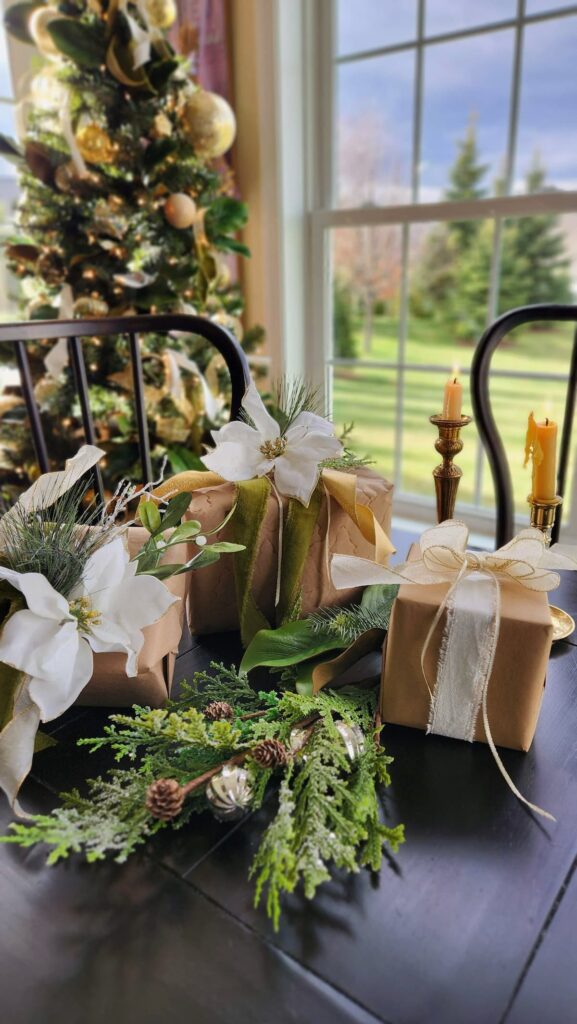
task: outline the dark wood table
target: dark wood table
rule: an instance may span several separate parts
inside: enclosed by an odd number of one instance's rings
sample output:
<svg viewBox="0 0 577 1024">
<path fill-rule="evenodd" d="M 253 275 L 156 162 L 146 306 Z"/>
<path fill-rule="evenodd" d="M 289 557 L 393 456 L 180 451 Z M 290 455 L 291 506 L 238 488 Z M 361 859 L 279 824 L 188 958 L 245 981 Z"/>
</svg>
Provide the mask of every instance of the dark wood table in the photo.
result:
<svg viewBox="0 0 577 1024">
<path fill-rule="evenodd" d="M 577 637 L 555 646 L 537 735 L 530 754 L 502 753 L 508 770 L 523 792 L 556 815 L 557 824 L 538 821 L 517 802 L 501 779 L 488 749 L 388 725 L 382 739 L 395 758 L 392 786 L 385 798 L 389 819 L 406 823 L 407 842 L 376 878 L 366 871 L 352 877 L 339 876 L 322 888 L 313 904 L 296 894 L 286 905 L 280 932 L 275 936 L 262 911 L 254 911 L 247 873 L 263 823 L 270 817 L 267 806 L 238 825 L 220 825 L 208 813 L 180 834 L 163 833 L 123 867 L 109 862 L 88 866 L 79 857 L 53 868 L 45 867 L 45 851 L 0 846 L 0 1020 L 5 1024 L 205 1024 L 326 1024 L 374 1021 L 452 1024 L 569 1024 L 577 1019 L 577 875 Z M 75 746 L 76 737 L 99 733 L 106 715 L 101 710 L 75 708 L 53 726 L 59 745 L 38 757 L 22 798 L 28 809 L 46 810 L 55 804 L 55 794 L 108 767 L 107 753 L 90 755 Z M 186 677 L 212 659 L 231 660 L 239 654 L 234 635 L 191 641 L 178 660 L 177 677 Z M 577 580 L 566 579 L 554 600 L 576 614 Z M 4 831 L 11 818 L 3 800 L 0 804 L 0 829 Z"/>
</svg>

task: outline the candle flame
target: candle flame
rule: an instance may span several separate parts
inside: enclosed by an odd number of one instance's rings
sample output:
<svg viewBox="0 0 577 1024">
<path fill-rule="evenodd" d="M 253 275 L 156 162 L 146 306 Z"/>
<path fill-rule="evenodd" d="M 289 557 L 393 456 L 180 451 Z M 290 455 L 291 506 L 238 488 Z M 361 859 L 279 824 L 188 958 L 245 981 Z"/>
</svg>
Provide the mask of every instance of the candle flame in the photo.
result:
<svg viewBox="0 0 577 1024">
<path fill-rule="evenodd" d="M 549 420 L 553 419 L 553 404 L 551 400 L 547 398 L 543 405 L 543 413 L 545 421 L 549 421 Z"/>
</svg>

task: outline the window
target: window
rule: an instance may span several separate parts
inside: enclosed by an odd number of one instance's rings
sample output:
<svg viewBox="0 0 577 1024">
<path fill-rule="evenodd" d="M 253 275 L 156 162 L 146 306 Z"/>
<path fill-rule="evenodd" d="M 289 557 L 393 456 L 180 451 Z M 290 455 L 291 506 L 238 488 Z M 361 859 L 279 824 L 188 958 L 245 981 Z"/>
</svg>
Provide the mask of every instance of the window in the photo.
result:
<svg viewBox="0 0 577 1024">
<path fill-rule="evenodd" d="M 6 36 L 0 19 L 0 134 L 13 138 L 17 136 L 16 127 L 16 109 L 14 100 Z M 18 192 L 16 168 L 8 161 L 0 156 L 0 245 L 12 231 L 14 210 Z M 6 262 L 3 258 L 0 270 L 0 316 L 3 321 L 16 315 L 15 293 L 17 285 L 6 269 Z"/>
<path fill-rule="evenodd" d="M 487 323 L 507 309 L 531 302 L 577 302 L 577 148 L 575 141 L 577 6 L 540 0 L 405 0 L 333 0 L 321 5 L 320 37 L 331 36 L 334 45 L 325 63 L 319 123 L 326 125 L 319 164 L 324 167 L 312 216 L 313 281 L 325 281 L 322 293 L 312 298 L 322 341 L 327 388 L 336 423 L 355 423 L 355 448 L 370 453 L 379 469 L 395 480 L 399 507 L 409 513 L 433 504 L 434 432 L 427 419 L 441 407 L 443 384 L 456 363 L 466 383 L 474 346 Z M 518 514 L 525 523 L 529 475 L 522 467 L 527 412 L 541 413 L 544 399 L 562 416 L 572 332 L 570 325 L 537 327 L 513 334 L 493 358 L 492 400 L 511 464 Z M 493 504 L 492 480 L 473 424 L 463 435 L 465 447 L 458 461 L 464 471 L 458 499 L 482 520 Z"/>
</svg>

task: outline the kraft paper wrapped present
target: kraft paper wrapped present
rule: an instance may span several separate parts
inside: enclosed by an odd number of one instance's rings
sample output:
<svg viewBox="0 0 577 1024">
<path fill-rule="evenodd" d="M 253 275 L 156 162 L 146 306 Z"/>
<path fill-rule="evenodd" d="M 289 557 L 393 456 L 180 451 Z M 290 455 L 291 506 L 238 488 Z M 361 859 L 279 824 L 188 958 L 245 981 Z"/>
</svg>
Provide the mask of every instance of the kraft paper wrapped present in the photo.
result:
<svg viewBox="0 0 577 1024">
<path fill-rule="evenodd" d="M 138 674 L 133 677 L 126 676 L 126 655 L 113 653 L 94 654 L 94 675 L 77 700 L 79 705 L 121 707 L 136 703 L 153 707 L 160 707 L 170 695 L 176 657 L 183 631 L 188 575 L 182 574 L 163 581 L 169 591 L 181 599 L 172 605 L 161 620 L 143 629 L 145 641 L 138 657 Z M 137 553 L 150 536 L 143 527 L 130 527 L 128 531 L 128 547 L 131 558 Z M 163 560 L 178 563 L 185 563 L 189 556 L 187 544 L 173 546 Z"/>
<path fill-rule="evenodd" d="M 345 591 L 337 591 L 331 581 L 327 566 L 327 553 L 341 552 L 355 554 L 365 558 L 374 557 L 375 546 L 364 537 L 358 526 L 336 500 L 323 494 L 319 514 L 313 529 L 301 579 L 303 616 L 323 606 L 349 603 L 361 597 L 362 587 L 352 587 Z M 220 561 L 190 576 L 189 599 L 189 619 L 191 632 L 196 635 L 239 629 L 239 613 L 235 581 L 234 557 Z M 275 592 L 277 580 L 279 534 L 279 505 L 272 493 L 268 499 L 259 537 L 251 590 L 256 605 L 271 625 L 275 625 Z M 237 493 L 236 484 L 225 482 L 196 490 L 186 518 L 199 519 L 204 530 L 212 530 L 227 517 L 235 502 Z M 390 534 L 392 507 L 393 485 L 373 471 L 365 468 L 356 471 L 356 501 L 368 507 L 386 534 Z M 234 516 L 218 535 L 219 540 L 238 540 Z M 283 499 L 283 512 L 286 523 L 287 499 Z M 284 544 L 289 543 L 285 530 Z"/>
<path fill-rule="evenodd" d="M 487 713 L 493 740 L 496 745 L 528 752 L 534 737 L 544 691 L 545 679 L 552 640 L 552 625 L 546 593 L 529 590 L 510 580 L 500 583 L 500 625 L 498 639 L 487 688 Z M 447 610 L 440 616 L 427 645 L 427 638 L 437 613 L 447 598 L 450 584 L 422 585 L 402 584 L 393 608 L 384 654 L 380 707 L 383 721 L 426 730 L 430 719 L 431 698 L 421 664 L 421 654 L 425 649 L 424 666 L 427 680 L 434 685 L 447 623 Z M 477 713 L 473 739 L 487 743 L 482 713 Z"/>
<path fill-rule="evenodd" d="M 464 522 L 449 520 L 424 532 L 405 563 L 389 567 L 341 555 L 333 557 L 331 571 L 336 587 L 343 588 L 353 583 L 401 585 L 392 611 L 384 657 L 380 706 L 383 721 L 425 729 L 429 732 L 469 741 L 487 741 L 505 779 L 514 788 L 495 750 L 498 745 L 526 751 L 531 745 L 538 719 L 553 636 L 547 593 L 560 585 L 559 569 L 577 570 L 577 551 L 555 547 L 548 549 L 542 532 L 530 527 L 494 553 L 467 550 L 468 530 Z"/>
</svg>

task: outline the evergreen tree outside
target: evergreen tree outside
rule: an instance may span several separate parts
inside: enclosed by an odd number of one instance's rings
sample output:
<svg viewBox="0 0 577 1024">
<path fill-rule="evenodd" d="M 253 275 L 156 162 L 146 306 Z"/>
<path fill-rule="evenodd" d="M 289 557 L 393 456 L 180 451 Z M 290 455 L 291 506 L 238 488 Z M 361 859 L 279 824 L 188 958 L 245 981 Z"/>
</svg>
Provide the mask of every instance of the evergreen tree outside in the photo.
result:
<svg viewBox="0 0 577 1024">
<path fill-rule="evenodd" d="M 478 146 L 476 136 L 475 117 L 471 116 L 465 137 L 458 144 L 458 154 L 449 176 L 449 185 L 445 193 L 445 199 L 449 201 L 457 201 L 461 200 L 474 201 L 484 198 L 488 192 L 482 183 L 489 166 L 479 162 Z M 479 225 L 478 221 L 466 220 L 451 222 L 448 226 L 449 233 L 455 237 L 459 253 L 466 252 L 478 236 Z"/>
<path fill-rule="evenodd" d="M 411 305 L 414 315 L 430 317 L 461 340 L 476 341 L 486 327 L 493 249 L 494 227 L 492 222 L 476 220 L 467 222 L 450 222 L 432 230 L 425 241 L 422 255 L 415 269 L 415 284 L 411 293 Z M 518 306 L 542 302 L 557 303 L 570 302 L 572 298 L 566 242 L 556 214 L 543 214 L 506 221 L 502 226 L 501 240 L 498 307 L 499 313 Z M 473 121 L 471 123 L 450 174 L 450 183 L 446 193 L 446 199 L 480 199 L 487 193 L 481 182 L 487 168 L 479 163 Z M 527 172 L 525 187 L 527 194 L 546 190 L 546 170 L 536 156 Z M 495 194 L 503 194 L 503 182 L 499 178 L 495 183 Z"/>
<path fill-rule="evenodd" d="M 335 355 L 341 358 L 356 358 L 358 354 L 353 319 L 353 300 L 350 288 L 346 282 L 338 274 L 334 276 L 333 288 L 333 334 L 335 350 Z"/>
<path fill-rule="evenodd" d="M 32 81 L 25 139 L 22 143 L 0 136 L 0 154 L 18 165 L 21 191 L 18 212 L 18 233 L 7 241 L 9 268 L 22 280 L 26 317 L 37 319 L 163 312 L 194 312 L 210 317 L 242 338 L 240 289 L 231 285 L 228 254 L 249 255 L 236 236 L 248 218 L 246 206 L 236 197 L 231 172 L 221 158 L 235 140 L 235 118 L 225 99 L 203 90 L 190 78 L 187 60 L 176 55 L 165 35 L 177 16 L 174 0 L 65 0 L 50 6 L 33 2 L 12 4 L 5 16 L 7 30 L 18 39 L 35 44 L 46 61 Z M 143 353 L 148 418 L 155 461 L 168 451 L 174 469 L 195 464 L 207 423 L 217 421 L 225 400 L 211 400 L 206 381 L 218 396 L 226 380 L 219 357 L 195 336 L 168 338 L 146 336 Z M 113 481 L 139 472 L 128 353 L 124 338 L 91 340 L 84 344 L 93 407 L 102 446 L 108 449 L 108 477 Z M 52 456 L 59 464 L 76 449 L 82 437 L 71 372 L 63 346 L 57 351 L 42 342 L 29 352 Z M 25 478 L 32 457 L 22 408 L 20 420 L 0 420 L 4 467 Z M 245 346 L 250 350 L 262 335 L 258 330 L 245 335 Z M 201 378 L 189 361 L 194 360 L 205 376 Z"/>
</svg>

